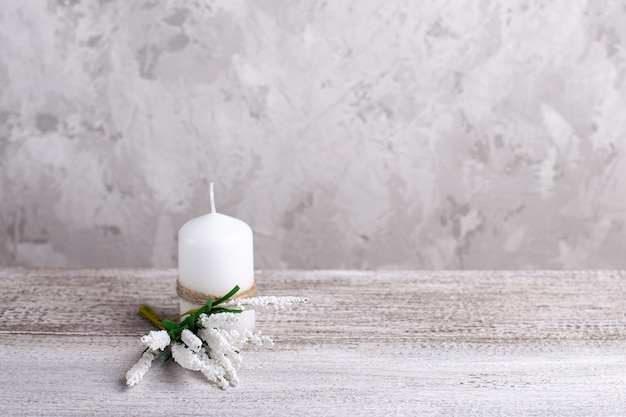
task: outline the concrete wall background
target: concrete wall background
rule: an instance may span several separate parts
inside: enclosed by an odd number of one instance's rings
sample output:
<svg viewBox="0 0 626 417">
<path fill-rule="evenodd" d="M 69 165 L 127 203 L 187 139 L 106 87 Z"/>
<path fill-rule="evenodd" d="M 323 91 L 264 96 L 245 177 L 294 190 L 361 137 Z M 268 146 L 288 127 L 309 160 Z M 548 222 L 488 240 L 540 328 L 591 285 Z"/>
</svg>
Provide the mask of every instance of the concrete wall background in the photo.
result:
<svg viewBox="0 0 626 417">
<path fill-rule="evenodd" d="M 248 222 L 255 232 L 256 267 L 266 269 L 299 268 L 625 268 L 626 168 L 626 14 L 622 0 L 304 1 L 82 0 L 35 1 L 1 0 L 0 17 L 0 265 L 51 266 L 176 266 L 176 231 L 186 220 L 209 211 L 208 182 L 215 181 L 218 210 Z"/>
</svg>

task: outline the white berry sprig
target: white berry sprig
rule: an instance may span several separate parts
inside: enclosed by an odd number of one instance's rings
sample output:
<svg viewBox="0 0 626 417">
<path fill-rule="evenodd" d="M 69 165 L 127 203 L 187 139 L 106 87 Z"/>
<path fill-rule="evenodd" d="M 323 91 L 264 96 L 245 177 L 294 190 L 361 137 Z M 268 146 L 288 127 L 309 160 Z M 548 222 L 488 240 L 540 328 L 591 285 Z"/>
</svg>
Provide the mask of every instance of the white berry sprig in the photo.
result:
<svg viewBox="0 0 626 417">
<path fill-rule="evenodd" d="M 270 337 L 247 330 L 240 331 L 231 327 L 238 319 L 237 315 L 247 309 L 264 309 L 283 310 L 295 305 L 308 302 L 306 298 L 296 297 L 259 297 L 230 300 L 240 289 L 236 285 L 229 293 L 217 300 L 207 299 L 205 305 L 197 309 L 191 310 L 171 320 L 162 320 L 148 305 L 140 305 L 139 314 L 153 323 L 160 330 L 154 330 L 143 336 L 140 340 L 146 347 L 140 358 L 126 374 L 126 384 L 132 387 L 141 381 L 157 357 L 164 354 L 166 362 L 171 358 L 184 368 L 201 372 L 208 380 L 223 389 L 236 386 L 239 382 L 237 371 L 242 363 L 241 349 L 245 346 L 250 345 L 256 347 L 270 346 L 274 343 Z M 174 321 L 186 316 L 179 324 Z"/>
</svg>

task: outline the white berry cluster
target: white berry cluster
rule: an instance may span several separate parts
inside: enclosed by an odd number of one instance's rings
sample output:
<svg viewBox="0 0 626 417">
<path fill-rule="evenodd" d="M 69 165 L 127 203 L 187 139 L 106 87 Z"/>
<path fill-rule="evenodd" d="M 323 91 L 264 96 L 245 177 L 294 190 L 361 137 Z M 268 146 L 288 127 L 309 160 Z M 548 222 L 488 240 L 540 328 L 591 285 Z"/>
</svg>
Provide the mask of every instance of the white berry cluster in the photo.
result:
<svg viewBox="0 0 626 417">
<path fill-rule="evenodd" d="M 258 297 L 239 299 L 232 299 L 223 304 L 223 307 L 230 308 L 235 308 L 245 310 L 249 309 L 260 310 L 286 310 L 297 304 L 307 303 L 307 298 L 288 296 L 279 297 L 275 296 L 260 296 Z"/>
<path fill-rule="evenodd" d="M 140 358 L 126 374 L 126 381 L 128 386 L 133 386 L 141 381 L 150 368 L 154 359 L 162 353 L 170 344 L 171 340 L 166 330 L 159 331 L 150 331 L 149 334 L 145 335 L 141 338 L 142 343 L 147 346 L 147 347 Z"/>
<path fill-rule="evenodd" d="M 186 329 L 180 333 L 180 341 L 172 340 L 167 330 L 151 331 L 140 339 L 146 348 L 139 360 L 126 374 L 126 381 L 128 386 L 133 386 L 140 382 L 150 368 L 155 358 L 166 352 L 182 367 L 194 371 L 199 371 L 211 382 L 223 389 L 236 386 L 239 381 L 237 373 L 242 361 L 241 351 L 243 347 L 248 345 L 259 347 L 273 344 L 272 338 L 247 330 L 239 331 L 232 327 L 237 320 L 238 313 L 223 312 L 215 314 L 200 314 L 197 320 L 198 328 L 196 333 Z M 242 310 L 252 308 L 256 310 L 265 308 L 274 309 L 286 309 L 292 305 L 306 302 L 306 299 L 297 297 L 256 297 L 247 299 L 230 301 L 222 306 L 230 308 L 235 307 Z"/>
</svg>

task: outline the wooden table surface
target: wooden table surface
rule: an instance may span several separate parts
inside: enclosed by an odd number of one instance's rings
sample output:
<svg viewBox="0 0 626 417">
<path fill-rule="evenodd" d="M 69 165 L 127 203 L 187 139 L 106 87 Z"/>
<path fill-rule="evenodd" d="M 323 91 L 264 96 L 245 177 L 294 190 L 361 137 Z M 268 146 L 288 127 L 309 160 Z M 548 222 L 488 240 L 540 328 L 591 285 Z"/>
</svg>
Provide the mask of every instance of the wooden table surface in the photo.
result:
<svg viewBox="0 0 626 417">
<path fill-rule="evenodd" d="M 257 313 L 257 330 L 274 337 L 276 345 L 268 349 L 244 351 L 240 386 L 224 391 L 206 382 L 201 375 L 158 360 L 140 384 L 127 389 L 123 377 L 142 351 L 140 337 L 153 327 L 136 313 L 139 303 L 148 303 L 165 316 L 175 316 L 178 306 L 174 291 L 176 271 L 172 269 L 139 270 L 135 269 L 0 269 L 0 416 L 38 415 L 111 416 L 133 415 L 298 416 L 407 415 L 626 416 L 626 272 L 612 271 L 584 272 L 449 272 L 258 271 L 259 295 L 292 295 L 309 297 L 310 302 L 287 313 Z"/>
</svg>

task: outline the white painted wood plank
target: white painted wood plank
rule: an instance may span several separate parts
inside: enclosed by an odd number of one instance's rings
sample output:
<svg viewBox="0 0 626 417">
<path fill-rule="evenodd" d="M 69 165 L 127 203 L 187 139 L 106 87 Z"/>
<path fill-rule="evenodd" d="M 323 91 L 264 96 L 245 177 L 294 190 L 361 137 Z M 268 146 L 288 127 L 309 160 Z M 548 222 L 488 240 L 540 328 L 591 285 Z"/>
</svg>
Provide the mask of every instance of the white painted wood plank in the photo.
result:
<svg viewBox="0 0 626 417">
<path fill-rule="evenodd" d="M 137 338 L 151 327 L 134 313 L 139 302 L 147 302 L 167 313 L 176 313 L 176 300 L 173 294 L 174 270 L 40 270 L 0 269 L 0 415 L 253 415 L 516 415 L 521 416 L 626 415 L 626 278 L 623 272 L 369 272 L 337 271 L 259 272 L 259 290 L 264 294 L 309 296 L 311 303 L 284 315 L 263 314 L 259 316 L 258 328 L 276 339 L 275 348 L 245 354 L 240 387 L 224 392 L 206 383 L 201 376 L 172 364 L 156 364 L 141 384 L 131 389 L 124 387 L 123 376 L 142 350 Z"/>
<path fill-rule="evenodd" d="M 432 348 L 412 352 L 363 348 L 350 349 L 324 348 L 291 349 L 279 346 L 267 351 L 247 352 L 241 375 L 242 386 L 228 391 L 222 391 L 206 383 L 199 374 L 184 370 L 176 365 L 156 363 L 141 384 L 133 388 L 125 388 L 123 376 L 134 360 L 140 348 L 136 340 L 126 337 L 83 337 L 69 336 L 32 343 L 32 337 L 21 335 L 8 339 L 5 334 L 0 350 L 3 361 L 3 377 L 0 383 L 0 409 L 3 415 L 63 415 L 86 416 L 122 415 L 218 415 L 210 411 L 218 407 L 226 411 L 223 415 L 413 415 L 418 414 L 441 415 L 595 415 L 623 415 L 626 411 L 624 350 L 621 342 L 600 348 L 569 348 L 539 355 L 534 351 L 502 352 L 498 354 L 465 348 L 440 351 Z"/>
</svg>

